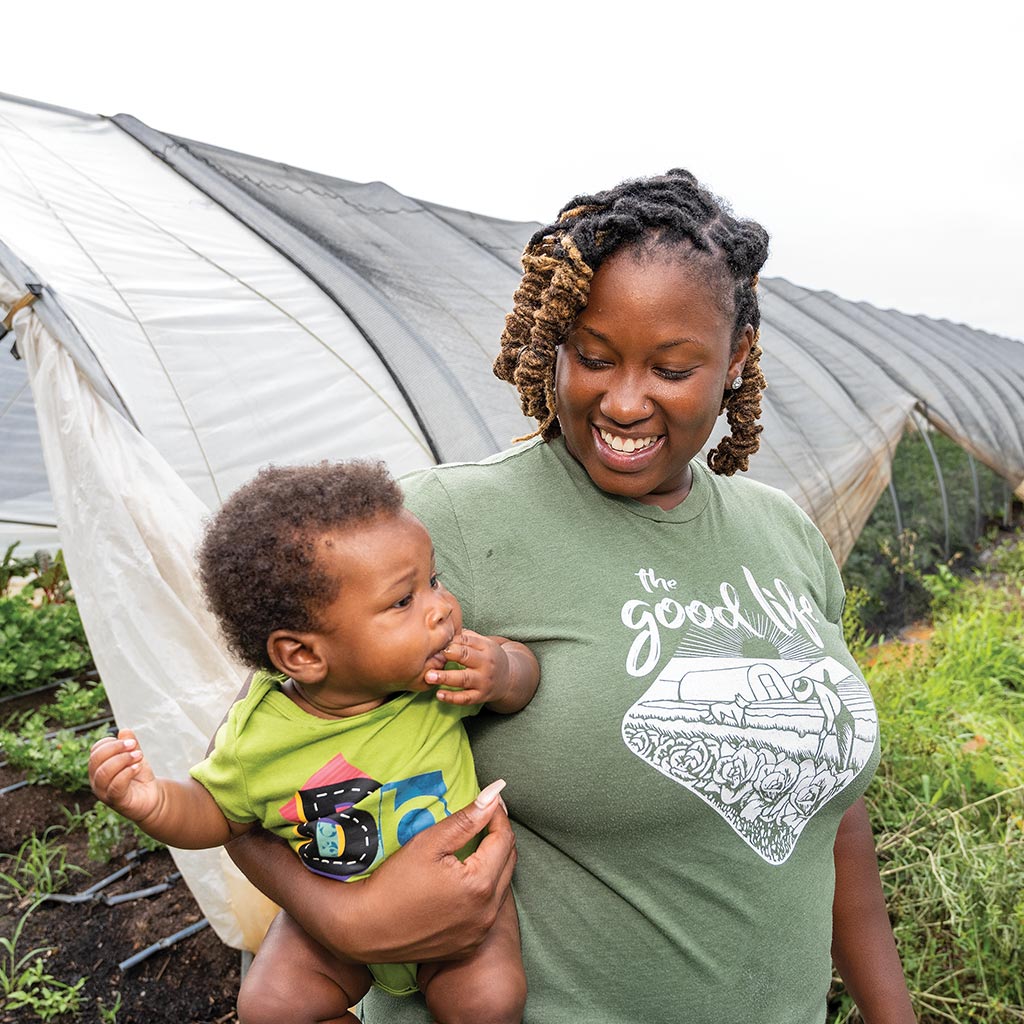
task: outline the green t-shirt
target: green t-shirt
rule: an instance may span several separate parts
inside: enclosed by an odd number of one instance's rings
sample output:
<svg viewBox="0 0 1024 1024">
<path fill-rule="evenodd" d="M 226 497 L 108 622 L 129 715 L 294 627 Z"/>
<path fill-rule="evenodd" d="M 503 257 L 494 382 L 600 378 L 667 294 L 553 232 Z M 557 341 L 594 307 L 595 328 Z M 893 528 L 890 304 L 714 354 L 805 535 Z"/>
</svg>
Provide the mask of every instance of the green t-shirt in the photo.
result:
<svg viewBox="0 0 1024 1024">
<path fill-rule="evenodd" d="M 239 822 L 257 821 L 289 842 L 310 871 L 347 881 L 364 877 L 418 832 L 469 803 L 479 790 L 463 720 L 481 709 L 440 703 L 432 692 L 399 694 L 369 712 L 345 718 L 324 719 L 301 710 L 281 689 L 282 676 L 260 671 L 254 676 L 248 695 L 234 704 L 217 734 L 213 752 L 190 772 L 210 792 L 227 818 Z"/>
<path fill-rule="evenodd" d="M 435 467 L 404 480 L 407 505 L 432 531 L 441 573 L 476 629 L 528 642 L 541 662 L 541 685 L 532 703 L 509 720 L 472 722 L 470 732 L 481 778 L 504 777 L 520 857 L 515 881 L 529 991 L 525 1024 L 747 1024 L 822 1024 L 829 982 L 834 838 L 842 814 L 864 792 L 878 759 L 877 721 L 869 693 L 843 642 L 840 619 L 844 596 L 837 567 L 821 535 L 788 496 L 746 479 L 717 477 L 695 462 L 693 488 L 685 501 L 670 511 L 601 492 L 558 441 L 527 443 L 480 464 Z M 373 994 L 368 1019 L 393 1022 L 427 1019 L 417 999 L 402 1005 Z"/>
</svg>

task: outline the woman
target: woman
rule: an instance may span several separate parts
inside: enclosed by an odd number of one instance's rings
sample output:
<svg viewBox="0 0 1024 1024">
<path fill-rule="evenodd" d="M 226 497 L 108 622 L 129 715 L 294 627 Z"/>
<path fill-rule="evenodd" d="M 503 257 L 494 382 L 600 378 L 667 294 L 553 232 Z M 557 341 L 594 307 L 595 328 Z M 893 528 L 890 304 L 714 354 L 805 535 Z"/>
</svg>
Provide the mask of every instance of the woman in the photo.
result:
<svg viewBox="0 0 1024 1024">
<path fill-rule="evenodd" d="M 886 913 L 862 795 L 878 760 L 877 720 L 866 687 L 841 640 L 842 582 L 825 542 L 800 509 L 778 492 L 735 476 L 758 447 L 761 375 L 756 280 L 767 254 L 767 235 L 758 224 L 737 220 L 686 171 L 674 171 L 573 201 L 531 240 L 494 372 L 515 384 L 540 436 L 481 464 L 437 467 L 406 481 L 407 502 L 435 537 L 440 568 L 474 628 L 528 642 L 541 661 L 542 683 L 534 703 L 508 721 L 481 723 L 473 740 L 480 779 L 503 777 L 518 846 L 517 895 L 530 993 L 525 1018 L 530 1024 L 647 1022 L 817 1024 L 824 1020 L 831 954 L 869 1024 L 903 1024 L 914 1019 Z M 464 866 L 450 855 L 480 820 L 472 806 L 406 845 L 369 881 L 344 891 L 302 872 L 287 850 L 261 838 L 246 839 L 232 854 L 250 877 L 336 955 L 383 961 L 451 957 L 474 946 L 503 896 L 515 854 L 503 819 Z M 424 1020 L 421 1006 L 370 1000 L 367 1020 Z M 731 430 L 702 463 L 695 460 L 725 410 Z"/>
</svg>

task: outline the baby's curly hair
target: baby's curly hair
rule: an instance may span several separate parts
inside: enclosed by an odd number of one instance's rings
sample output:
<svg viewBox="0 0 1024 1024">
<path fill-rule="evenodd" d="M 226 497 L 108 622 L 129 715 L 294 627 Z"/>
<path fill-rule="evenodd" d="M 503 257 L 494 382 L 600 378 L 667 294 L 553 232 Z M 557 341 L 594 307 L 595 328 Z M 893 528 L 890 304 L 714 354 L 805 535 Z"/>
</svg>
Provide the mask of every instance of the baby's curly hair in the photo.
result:
<svg viewBox="0 0 1024 1024">
<path fill-rule="evenodd" d="M 267 653 L 267 639 L 276 628 L 307 632 L 319 629 L 318 612 L 336 600 L 341 581 L 326 571 L 317 556 L 317 540 L 326 532 L 366 522 L 384 515 L 397 515 L 402 509 L 402 492 L 382 462 L 354 460 L 345 462 L 298 466 L 269 466 L 230 496 L 209 523 L 197 554 L 200 579 L 208 603 L 217 618 L 230 650 L 249 667 L 276 670 Z"/>
<path fill-rule="evenodd" d="M 621 249 L 666 249 L 707 256 L 709 269 L 722 279 L 721 298 L 734 319 L 733 346 L 737 345 L 748 323 L 756 332 L 742 375 L 742 387 L 724 392 L 722 402 L 731 430 L 708 455 L 709 466 L 723 476 L 747 469 L 749 458 L 759 447 L 761 394 L 766 384 L 759 364 L 757 276 L 768 255 L 768 234 L 758 223 L 733 217 L 726 204 L 701 185 L 690 172 L 676 168 L 661 176 L 627 181 L 607 191 L 573 198 L 560 212 L 558 220 L 534 233 L 522 256 L 524 273 L 501 339 L 501 349 L 494 365 L 494 375 L 517 386 L 524 414 L 539 421 L 538 434 L 548 441 L 560 435 L 555 398 L 556 347 L 564 342 L 573 323 L 587 304 L 591 279 L 604 261 Z"/>
</svg>

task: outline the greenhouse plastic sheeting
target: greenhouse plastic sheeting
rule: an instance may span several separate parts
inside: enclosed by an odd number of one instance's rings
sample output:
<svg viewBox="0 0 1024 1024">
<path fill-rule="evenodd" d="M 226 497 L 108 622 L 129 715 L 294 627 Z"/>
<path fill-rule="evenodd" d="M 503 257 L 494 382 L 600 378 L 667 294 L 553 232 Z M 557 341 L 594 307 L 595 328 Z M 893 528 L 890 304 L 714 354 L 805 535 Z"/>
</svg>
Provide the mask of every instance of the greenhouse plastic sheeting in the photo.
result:
<svg viewBox="0 0 1024 1024">
<path fill-rule="evenodd" d="M 6 309 L 31 287 L 40 298 L 15 318 L 20 364 L 0 345 L 0 528 L 49 533 L 56 522 L 95 658 L 120 723 L 136 727 L 159 771 L 180 774 L 199 756 L 239 682 L 240 670 L 225 657 L 190 571 L 202 516 L 263 465 L 365 456 L 383 457 L 396 475 L 441 460 L 481 459 L 531 430 L 513 390 L 489 371 L 516 283 L 520 250 L 537 225 L 504 221 L 405 197 L 382 183 L 358 184 L 166 135 L 124 115 L 108 119 L 0 96 L 0 301 Z M 813 517 L 841 563 L 889 480 L 893 451 L 918 413 L 1024 495 L 1024 344 L 959 325 L 879 309 L 761 277 L 763 367 L 768 378 L 761 446 L 748 475 L 785 490 Z M 243 942 L 216 859 L 187 854 L 182 872 L 224 939 Z M 723 417 L 711 445 L 727 430 Z"/>
</svg>

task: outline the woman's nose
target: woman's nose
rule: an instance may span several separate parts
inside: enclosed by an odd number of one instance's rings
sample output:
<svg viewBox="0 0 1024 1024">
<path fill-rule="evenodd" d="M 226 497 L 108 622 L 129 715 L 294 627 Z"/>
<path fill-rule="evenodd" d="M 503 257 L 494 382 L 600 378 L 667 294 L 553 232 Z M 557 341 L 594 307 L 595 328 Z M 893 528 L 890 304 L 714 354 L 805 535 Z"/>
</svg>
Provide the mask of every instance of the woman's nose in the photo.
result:
<svg viewBox="0 0 1024 1024">
<path fill-rule="evenodd" d="M 603 415 L 619 424 L 628 425 L 647 418 L 651 412 L 651 404 L 640 381 L 631 375 L 625 375 L 610 383 L 600 402 L 600 408 Z"/>
</svg>

